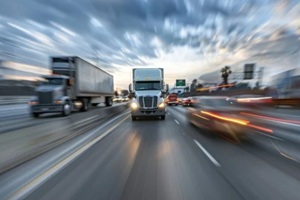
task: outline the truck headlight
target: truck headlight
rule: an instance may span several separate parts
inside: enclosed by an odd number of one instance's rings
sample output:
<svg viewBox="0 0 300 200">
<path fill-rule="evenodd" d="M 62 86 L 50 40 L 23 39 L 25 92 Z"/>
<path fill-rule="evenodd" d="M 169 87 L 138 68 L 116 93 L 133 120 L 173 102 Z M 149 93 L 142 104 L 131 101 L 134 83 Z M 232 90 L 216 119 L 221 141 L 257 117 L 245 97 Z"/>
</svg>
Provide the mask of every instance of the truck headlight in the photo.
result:
<svg viewBox="0 0 300 200">
<path fill-rule="evenodd" d="M 138 108 L 138 104 L 134 102 L 132 103 L 131 104 L 131 108 L 133 109 L 137 109 Z"/>
<path fill-rule="evenodd" d="M 158 107 L 161 108 L 165 108 L 165 103 L 163 102 L 161 103 L 160 103 Z"/>
<path fill-rule="evenodd" d="M 62 101 L 60 100 L 55 100 L 54 103 L 57 104 L 62 104 Z"/>
<path fill-rule="evenodd" d="M 35 105 L 39 103 L 38 101 L 29 101 L 28 104 L 31 105 Z"/>
</svg>

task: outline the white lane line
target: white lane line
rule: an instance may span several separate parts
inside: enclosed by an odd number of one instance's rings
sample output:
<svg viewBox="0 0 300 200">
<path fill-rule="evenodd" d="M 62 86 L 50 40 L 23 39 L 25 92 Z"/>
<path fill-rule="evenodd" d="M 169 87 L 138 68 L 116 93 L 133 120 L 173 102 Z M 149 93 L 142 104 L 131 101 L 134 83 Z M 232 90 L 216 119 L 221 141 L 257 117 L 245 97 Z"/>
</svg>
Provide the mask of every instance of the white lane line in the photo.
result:
<svg viewBox="0 0 300 200">
<path fill-rule="evenodd" d="M 299 161 L 291 156 L 287 154 L 282 152 L 277 146 L 277 144 L 276 146 L 272 140 L 270 140 L 270 141 L 280 154 L 285 157 L 298 163 L 299 163 Z"/>
<path fill-rule="evenodd" d="M 284 125 L 289 125 L 293 126 L 300 127 L 300 124 L 298 124 L 287 122 L 277 121 L 269 120 L 265 119 L 265 120 L 277 123 L 286 124 Z"/>
<path fill-rule="evenodd" d="M 282 141 L 286 141 L 284 139 L 278 138 L 278 137 L 266 134 L 259 131 L 255 131 L 258 133 L 265 136 L 278 140 Z"/>
<path fill-rule="evenodd" d="M 79 124 L 84 122 L 89 121 L 98 117 L 100 116 L 93 116 L 88 118 L 77 122 Z"/>
<path fill-rule="evenodd" d="M 174 120 L 179 126 L 180 124 L 175 118 Z"/>
<path fill-rule="evenodd" d="M 206 151 L 206 150 L 198 141 L 194 139 L 194 141 L 196 144 L 205 154 L 217 167 L 221 167 L 221 165 L 215 160 L 213 156 L 212 157 L 208 151 Z"/>
<path fill-rule="evenodd" d="M 46 171 L 41 174 L 11 195 L 8 199 L 13 200 L 22 199 L 26 197 L 31 192 L 40 185 L 50 178 L 64 167 L 70 163 L 75 159 L 78 157 L 92 146 L 101 140 L 126 120 L 130 115 L 129 115 L 123 119 L 112 127 L 90 142 L 86 144 L 64 159 L 59 162 L 55 165 Z M 114 120 L 120 117 L 120 116 L 116 118 L 114 118 Z M 110 121 L 106 123 L 107 124 L 113 120 Z M 126 112 L 122 115 L 127 114 Z"/>
<path fill-rule="evenodd" d="M 172 115 L 169 113 L 168 111 L 168 115 Z"/>
</svg>

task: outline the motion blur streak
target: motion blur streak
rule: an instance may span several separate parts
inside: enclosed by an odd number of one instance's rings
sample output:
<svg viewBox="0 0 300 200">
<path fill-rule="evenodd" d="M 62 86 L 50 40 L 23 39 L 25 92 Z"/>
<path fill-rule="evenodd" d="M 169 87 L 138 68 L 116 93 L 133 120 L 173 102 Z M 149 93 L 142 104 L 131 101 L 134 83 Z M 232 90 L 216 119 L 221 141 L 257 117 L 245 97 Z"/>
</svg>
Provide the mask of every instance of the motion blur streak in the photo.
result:
<svg viewBox="0 0 300 200">
<path fill-rule="evenodd" d="M 209 119 L 197 114 L 193 114 L 196 116 L 206 120 L 209 121 Z"/>
<path fill-rule="evenodd" d="M 296 124 L 300 124 L 300 121 L 292 120 L 288 120 L 284 119 L 276 118 L 265 116 L 254 114 L 249 113 L 241 112 L 241 114 L 250 116 L 255 117 L 262 118 L 262 119 L 274 121 L 286 123 Z"/>
<path fill-rule="evenodd" d="M 271 103 L 272 101 L 272 97 L 261 97 L 257 98 L 239 98 L 238 97 L 237 102 L 242 102 L 247 103 L 245 102 L 249 103 L 247 102 L 260 103 L 258 102 Z"/>
<path fill-rule="evenodd" d="M 223 88 L 234 86 L 234 84 L 228 84 L 219 86 L 206 87 L 197 89 L 197 91 L 204 91 L 212 89 Z"/>
<path fill-rule="evenodd" d="M 225 120 L 223 121 L 228 121 L 236 123 L 243 125 L 247 125 L 249 122 L 250 121 L 243 120 L 232 118 L 222 116 L 214 114 L 209 112 L 203 111 L 201 111 L 201 113 L 214 117 L 218 119 Z"/>
<path fill-rule="evenodd" d="M 273 133 L 274 132 L 270 129 L 255 125 L 251 124 L 248 124 L 248 126 L 262 131 L 269 133 Z"/>
</svg>

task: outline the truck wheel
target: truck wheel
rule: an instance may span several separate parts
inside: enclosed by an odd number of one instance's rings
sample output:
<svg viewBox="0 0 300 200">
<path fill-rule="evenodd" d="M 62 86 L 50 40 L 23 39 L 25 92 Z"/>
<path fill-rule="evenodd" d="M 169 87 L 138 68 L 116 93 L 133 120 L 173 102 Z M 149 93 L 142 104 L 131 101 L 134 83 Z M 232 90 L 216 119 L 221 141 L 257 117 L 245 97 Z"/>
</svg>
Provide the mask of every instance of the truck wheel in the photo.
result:
<svg viewBox="0 0 300 200">
<path fill-rule="evenodd" d="M 113 102 L 111 97 L 106 97 L 106 99 L 105 103 L 106 107 L 109 107 L 113 105 Z"/>
<path fill-rule="evenodd" d="M 132 121 L 136 121 L 136 117 L 134 116 L 132 116 Z"/>
<path fill-rule="evenodd" d="M 84 112 L 88 111 L 89 107 L 88 99 L 85 98 L 81 100 L 82 104 L 81 111 Z"/>
<path fill-rule="evenodd" d="M 94 107 L 96 107 L 100 104 L 98 103 L 92 103 L 93 108 Z"/>
<path fill-rule="evenodd" d="M 161 118 L 161 120 L 165 120 L 165 115 L 162 115 Z"/>
<path fill-rule="evenodd" d="M 62 116 L 63 115 L 64 116 L 68 116 L 71 112 L 71 107 L 69 103 L 67 102 L 65 102 L 63 106 Z"/>
<path fill-rule="evenodd" d="M 40 114 L 38 113 L 32 113 L 32 115 L 34 118 L 38 118 Z"/>
</svg>

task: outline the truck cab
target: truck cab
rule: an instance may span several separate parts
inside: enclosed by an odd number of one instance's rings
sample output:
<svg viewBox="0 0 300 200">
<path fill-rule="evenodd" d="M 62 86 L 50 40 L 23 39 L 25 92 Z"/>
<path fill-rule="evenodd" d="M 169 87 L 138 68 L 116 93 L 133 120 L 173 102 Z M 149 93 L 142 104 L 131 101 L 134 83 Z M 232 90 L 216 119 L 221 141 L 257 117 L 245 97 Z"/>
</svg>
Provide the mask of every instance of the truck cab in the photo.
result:
<svg viewBox="0 0 300 200">
<path fill-rule="evenodd" d="M 41 81 L 38 82 L 38 86 L 35 90 L 35 96 L 31 98 L 29 103 L 31 106 L 31 110 L 34 117 L 38 117 L 39 115 L 43 113 L 60 112 L 64 115 L 69 115 L 71 111 L 71 107 L 72 105 L 70 101 L 68 93 L 69 93 L 69 86 L 70 82 L 68 76 L 60 75 L 54 75 L 50 76 L 44 76 Z"/>
<path fill-rule="evenodd" d="M 133 70 L 133 82 L 129 89 L 134 97 L 131 104 L 131 110 L 132 120 L 136 120 L 138 116 L 139 117 L 159 117 L 163 120 L 165 119 L 166 109 L 166 105 L 163 98 L 165 93 L 164 86 L 164 80 L 163 69 L 159 68 L 138 68 Z"/>
</svg>

